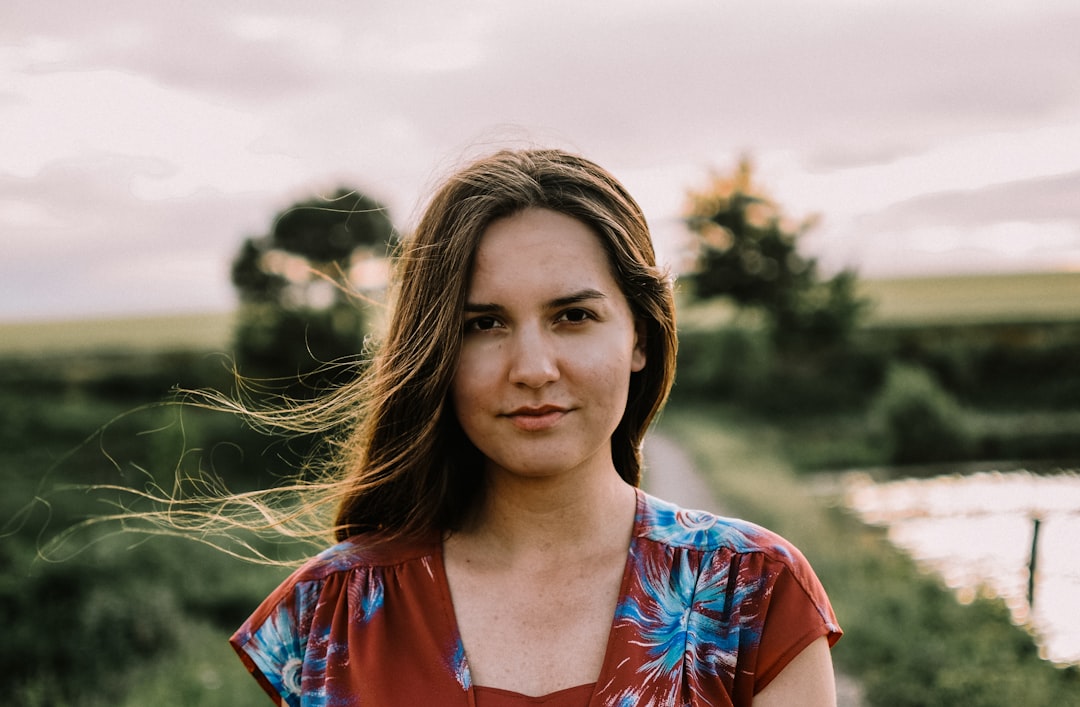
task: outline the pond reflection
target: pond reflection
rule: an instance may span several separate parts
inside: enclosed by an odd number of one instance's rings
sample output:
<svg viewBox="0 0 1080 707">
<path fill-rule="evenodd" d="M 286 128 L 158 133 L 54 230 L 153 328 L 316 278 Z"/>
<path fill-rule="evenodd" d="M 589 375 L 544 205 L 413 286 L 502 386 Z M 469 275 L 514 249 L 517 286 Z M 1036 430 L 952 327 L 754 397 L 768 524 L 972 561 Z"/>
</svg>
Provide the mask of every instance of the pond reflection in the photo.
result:
<svg viewBox="0 0 1080 707">
<path fill-rule="evenodd" d="M 1080 473 L 1064 472 L 1042 476 L 1026 472 L 990 473 L 875 483 L 867 474 L 853 474 L 848 479 L 845 496 L 848 507 L 856 511 L 864 522 L 887 527 L 890 541 L 913 556 L 922 565 L 938 573 L 963 601 L 971 601 L 980 591 L 1004 599 L 1016 623 L 1031 628 L 1044 658 L 1059 663 L 1080 663 Z M 1034 546 L 1036 559 L 1034 577 L 1029 572 Z"/>
</svg>

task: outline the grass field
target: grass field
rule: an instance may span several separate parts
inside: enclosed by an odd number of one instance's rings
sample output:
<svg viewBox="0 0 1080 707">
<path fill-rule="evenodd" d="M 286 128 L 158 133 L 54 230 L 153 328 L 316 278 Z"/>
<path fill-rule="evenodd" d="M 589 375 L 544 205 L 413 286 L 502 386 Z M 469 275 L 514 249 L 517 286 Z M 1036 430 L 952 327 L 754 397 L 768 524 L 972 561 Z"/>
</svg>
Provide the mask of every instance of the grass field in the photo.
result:
<svg viewBox="0 0 1080 707">
<path fill-rule="evenodd" d="M 874 302 L 869 318 L 870 324 L 941 324 L 954 323 L 1080 320 L 1080 273 L 1033 274 L 922 278 L 860 281 L 859 292 Z M 58 321 L 0 323 L 0 354 L 32 355 L 40 352 L 65 353 L 102 350 L 148 352 L 179 349 L 198 350 L 225 350 L 229 345 L 234 318 L 232 313 L 197 313 L 178 315 L 104 318 Z M 685 320 L 713 326 L 729 319 L 734 309 L 722 303 L 696 308 Z"/>
<path fill-rule="evenodd" d="M 859 281 L 859 293 L 875 302 L 869 318 L 871 324 L 934 324 L 1080 320 L 1080 272 L 939 277 Z"/>
<path fill-rule="evenodd" d="M 43 562 L 37 553 L 42 543 L 77 520 L 114 509 L 112 491 L 90 497 L 86 484 L 118 483 L 138 488 L 149 481 L 169 487 L 178 469 L 210 469 L 236 491 L 270 484 L 290 467 L 290 448 L 242 429 L 235 418 L 205 412 L 150 404 L 178 384 L 190 388 L 217 387 L 218 364 L 202 352 L 229 350 L 231 314 L 0 324 L 0 353 L 11 365 L 0 367 L 0 580 L 0 615 L 13 617 L 0 648 L 0 689 L 22 705 L 254 705 L 266 702 L 223 641 L 282 576 L 280 569 L 250 566 L 199 545 L 168 537 L 133 543 L 127 534 L 98 542 L 97 537 L 75 536 L 86 549 L 64 562 Z M 812 555 L 849 632 L 835 655 L 867 685 L 869 704 L 908 707 L 962 704 L 976 706 L 1069 704 L 1080 687 L 1080 673 L 1058 671 L 1039 661 L 1029 637 L 1009 625 L 1005 610 L 987 602 L 964 607 L 885 544 L 882 533 L 805 494 L 806 478 L 798 478 L 783 451 L 794 446 L 824 467 L 822 445 L 859 445 L 862 437 L 837 435 L 837 420 L 812 417 L 817 426 L 799 437 L 789 425 L 770 426 L 732 408 L 671 406 L 662 424 L 693 451 L 703 468 L 717 470 L 716 487 L 735 511 L 787 534 Z M 1028 317 L 1080 321 L 1079 276 L 1028 276 L 987 283 L 985 278 L 864 284 L 880 301 L 877 316 L 907 317 L 960 322 L 990 311 L 1000 321 Z M 1037 309 L 1044 298 L 1056 307 Z"/>
<path fill-rule="evenodd" d="M 31 322 L 0 323 L 0 355 L 32 355 L 44 352 L 58 354 L 85 352 L 153 352 L 167 350 L 186 350 L 211 351 L 226 350 L 230 344 L 234 317 L 233 313 L 203 313 L 160 316 L 126 317 Z"/>
</svg>

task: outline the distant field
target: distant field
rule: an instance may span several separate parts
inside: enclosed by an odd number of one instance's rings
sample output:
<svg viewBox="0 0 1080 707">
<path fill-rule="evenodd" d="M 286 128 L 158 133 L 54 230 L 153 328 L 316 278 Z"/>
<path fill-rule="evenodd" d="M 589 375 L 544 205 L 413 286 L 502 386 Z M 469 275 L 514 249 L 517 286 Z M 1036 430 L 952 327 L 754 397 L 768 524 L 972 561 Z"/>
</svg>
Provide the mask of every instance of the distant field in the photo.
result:
<svg viewBox="0 0 1080 707">
<path fill-rule="evenodd" d="M 964 276 L 866 280 L 858 281 L 858 293 L 873 302 L 866 322 L 871 325 L 916 325 L 983 324 L 1030 322 L 1080 322 L 1080 272 L 1003 275 Z M 736 307 L 725 301 L 701 303 L 687 301 L 680 311 L 680 326 L 705 329 L 723 325 L 735 315 Z"/>
<path fill-rule="evenodd" d="M 1080 320 L 1080 273 L 1046 273 L 1035 274 L 940 277 L 860 281 L 859 292 L 876 303 L 869 317 L 871 323 L 892 324 L 934 324 Z"/>
<path fill-rule="evenodd" d="M 921 278 L 860 281 L 859 292 L 875 302 L 868 321 L 872 324 L 932 324 L 1034 321 L 1080 321 L 1080 272 L 1037 274 Z M 117 351 L 228 350 L 234 319 L 232 312 L 165 316 L 9 323 L 0 323 L 0 355 L 113 350 Z M 715 306 L 694 306 L 683 321 L 709 326 L 726 321 L 732 314 L 731 308 L 719 303 Z"/>
<path fill-rule="evenodd" d="M 76 353 L 84 351 L 153 352 L 176 350 L 228 350 L 231 338 L 234 318 L 232 313 L 211 313 L 145 317 L 86 319 L 67 321 L 0 323 L 0 355 L 32 355 L 36 353 Z"/>
</svg>

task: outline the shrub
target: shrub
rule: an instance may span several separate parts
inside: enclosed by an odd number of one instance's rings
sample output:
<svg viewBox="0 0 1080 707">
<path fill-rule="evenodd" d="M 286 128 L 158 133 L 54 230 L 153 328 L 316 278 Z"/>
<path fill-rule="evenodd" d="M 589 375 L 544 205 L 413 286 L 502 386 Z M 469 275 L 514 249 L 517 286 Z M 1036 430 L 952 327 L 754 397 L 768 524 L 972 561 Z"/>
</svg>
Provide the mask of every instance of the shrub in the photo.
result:
<svg viewBox="0 0 1080 707">
<path fill-rule="evenodd" d="M 777 352 L 767 328 L 756 324 L 735 323 L 712 329 L 689 328 L 681 331 L 675 397 L 692 401 L 735 401 L 746 409 L 771 417 L 798 415 L 819 415 L 824 412 L 861 412 L 883 378 L 888 359 L 881 352 L 850 347 L 793 353 Z"/>
<path fill-rule="evenodd" d="M 925 369 L 902 364 L 893 364 L 887 372 L 883 387 L 871 404 L 870 412 L 872 428 L 886 447 L 890 461 L 897 463 L 920 463 L 956 460 L 969 457 L 974 447 L 974 436 L 968 428 L 963 410 L 952 396 L 943 389 Z"/>
<path fill-rule="evenodd" d="M 767 331 L 760 327 L 729 325 L 719 328 L 706 330 L 696 329 L 681 331 L 676 386 L 676 394 L 694 398 L 743 398 L 755 394 L 772 373 L 772 348 Z"/>
</svg>

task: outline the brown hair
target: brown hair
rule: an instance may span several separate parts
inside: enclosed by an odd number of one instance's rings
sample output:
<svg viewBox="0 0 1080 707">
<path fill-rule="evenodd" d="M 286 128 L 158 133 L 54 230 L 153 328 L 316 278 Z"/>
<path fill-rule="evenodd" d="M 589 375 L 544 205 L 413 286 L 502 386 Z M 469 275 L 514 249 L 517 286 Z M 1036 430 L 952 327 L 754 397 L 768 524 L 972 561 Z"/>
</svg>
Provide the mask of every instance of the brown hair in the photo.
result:
<svg viewBox="0 0 1080 707">
<path fill-rule="evenodd" d="M 637 321 L 645 326 L 645 369 L 632 374 L 626 411 L 612 438 L 612 454 L 617 471 L 629 483 L 637 486 L 640 476 L 640 445 L 648 425 L 663 404 L 674 378 L 676 345 L 675 314 L 670 282 L 657 268 L 647 225 L 640 207 L 612 175 L 587 159 L 558 150 L 501 151 L 471 164 L 452 175 L 431 199 L 414 233 L 401 244 L 396 261 L 396 290 L 388 331 L 360 385 L 363 413 L 351 433 L 340 441 L 339 456 L 333 463 L 341 485 L 335 531 L 339 540 L 368 531 L 392 537 L 415 536 L 456 529 L 478 505 L 483 494 L 482 458 L 461 430 L 448 402 L 448 391 L 455 372 L 462 334 L 462 316 L 473 256 L 484 231 L 494 221 L 527 208 L 547 208 L 579 219 L 595 232 L 607 252 L 614 275 Z"/>
<path fill-rule="evenodd" d="M 340 540 L 369 533 L 373 543 L 399 538 L 426 538 L 460 528 L 484 499 L 483 457 L 462 431 L 447 399 L 463 335 L 463 312 L 473 256 L 486 229 L 494 221 L 528 208 L 547 208 L 578 219 L 592 229 L 604 247 L 614 276 L 644 334 L 645 368 L 631 374 L 626 409 L 611 439 L 613 463 L 624 480 L 636 486 L 640 476 L 640 444 L 649 424 L 664 402 L 674 378 L 676 342 L 674 304 L 669 280 L 657 269 L 645 219 L 638 205 L 610 174 L 586 159 L 557 150 L 501 151 L 455 172 L 434 195 L 414 233 L 401 244 L 396 255 L 396 290 L 388 330 L 363 372 L 350 383 L 310 402 L 284 400 L 275 406 L 259 402 L 265 391 L 238 375 L 235 394 L 189 390 L 179 404 L 238 414 L 263 433 L 311 435 L 322 443 L 315 465 L 268 489 L 232 494 L 212 472 L 177 478 L 173 490 L 104 484 L 87 487 L 121 495 L 116 513 L 88 519 L 59 533 L 42 552 L 59 553 L 80 529 L 100 523 L 119 523 L 125 531 L 180 535 L 206 543 L 239 557 L 272 564 L 293 564 L 264 555 L 260 538 L 278 547 L 285 538 L 323 547 L 330 531 Z"/>
</svg>

